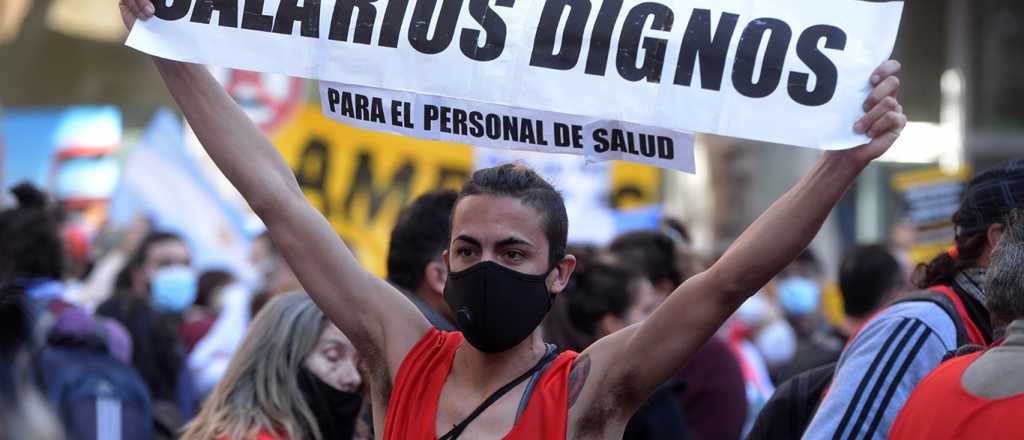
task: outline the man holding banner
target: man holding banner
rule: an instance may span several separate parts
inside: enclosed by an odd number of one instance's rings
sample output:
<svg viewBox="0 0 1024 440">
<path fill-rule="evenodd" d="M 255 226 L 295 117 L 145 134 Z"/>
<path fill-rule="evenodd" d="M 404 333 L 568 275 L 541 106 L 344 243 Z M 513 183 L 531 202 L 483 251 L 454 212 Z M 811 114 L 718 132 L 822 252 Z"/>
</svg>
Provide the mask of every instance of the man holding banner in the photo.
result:
<svg viewBox="0 0 1024 440">
<path fill-rule="evenodd" d="M 802 180 L 763 214 L 709 270 L 686 281 L 645 321 L 603 338 L 579 354 L 568 352 L 556 356 L 536 328 L 549 309 L 552 297 L 564 289 L 575 266 L 575 257 L 564 253 L 568 225 L 561 197 L 542 177 L 521 165 L 505 165 L 478 171 L 465 185 L 452 213 L 451 241 L 444 255 L 449 269 L 444 298 L 456 313 L 460 332 L 446 333 L 434 330 L 413 305 L 386 282 L 363 270 L 323 217 L 307 201 L 282 157 L 202 66 L 153 57 L 159 72 L 208 153 L 266 224 L 274 240 L 319 308 L 350 338 L 369 366 L 376 432 L 386 439 L 526 438 L 621 438 L 626 421 L 655 389 L 675 374 L 746 298 L 756 292 L 808 245 L 833 207 L 865 166 L 888 150 L 907 121 L 896 99 L 898 62 L 887 61 L 871 73 L 865 112 L 848 131 L 866 134 L 870 141 L 853 149 L 828 152 Z M 121 12 L 128 27 L 155 14 L 150 0 L 121 0 Z"/>
</svg>

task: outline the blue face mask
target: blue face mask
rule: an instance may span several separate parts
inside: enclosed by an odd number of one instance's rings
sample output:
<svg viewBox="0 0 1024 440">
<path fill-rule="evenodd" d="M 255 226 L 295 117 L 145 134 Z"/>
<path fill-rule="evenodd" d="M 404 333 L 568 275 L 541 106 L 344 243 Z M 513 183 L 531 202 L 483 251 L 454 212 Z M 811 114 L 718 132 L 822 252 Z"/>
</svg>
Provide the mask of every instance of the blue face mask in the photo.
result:
<svg viewBox="0 0 1024 440">
<path fill-rule="evenodd" d="M 787 314 L 794 316 L 804 316 L 815 312 L 818 310 L 821 294 L 819 287 L 815 282 L 807 278 L 798 276 L 794 276 L 785 279 L 778 284 L 778 298 L 780 304 Z"/>
<path fill-rule="evenodd" d="M 153 275 L 151 281 L 151 293 L 154 304 L 163 311 L 174 312 L 180 312 L 194 303 L 197 293 L 197 277 L 195 271 L 187 266 L 172 266 L 157 270 Z"/>
</svg>

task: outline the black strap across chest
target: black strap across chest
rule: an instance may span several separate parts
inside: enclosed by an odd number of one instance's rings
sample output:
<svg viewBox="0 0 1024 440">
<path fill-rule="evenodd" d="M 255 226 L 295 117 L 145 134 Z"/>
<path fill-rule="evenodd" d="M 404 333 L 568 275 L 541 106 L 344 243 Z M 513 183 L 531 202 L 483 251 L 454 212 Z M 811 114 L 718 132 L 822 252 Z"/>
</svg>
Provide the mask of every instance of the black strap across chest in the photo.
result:
<svg viewBox="0 0 1024 440">
<path fill-rule="evenodd" d="M 485 410 L 506 394 L 524 381 L 528 379 L 543 368 L 557 356 L 557 350 L 552 349 L 555 347 L 549 345 L 545 354 L 533 367 L 518 377 L 494 392 L 462 421 L 454 426 L 451 430 L 437 440 L 452 440 L 457 439 L 468 426 L 473 421 Z"/>
</svg>

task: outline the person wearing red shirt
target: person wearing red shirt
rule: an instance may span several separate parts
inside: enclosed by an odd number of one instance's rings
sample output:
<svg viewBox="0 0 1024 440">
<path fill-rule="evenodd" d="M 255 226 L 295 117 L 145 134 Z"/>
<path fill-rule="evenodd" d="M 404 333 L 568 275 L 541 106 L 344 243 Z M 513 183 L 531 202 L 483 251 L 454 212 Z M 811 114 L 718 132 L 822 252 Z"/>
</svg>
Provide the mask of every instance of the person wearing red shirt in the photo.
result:
<svg viewBox="0 0 1024 440">
<path fill-rule="evenodd" d="M 647 319 L 598 340 L 581 353 L 566 352 L 554 357 L 543 341 L 539 325 L 550 309 L 553 297 L 567 287 L 576 259 L 565 251 L 569 223 L 561 195 L 536 172 L 516 163 L 478 170 L 465 183 L 452 211 L 450 242 L 443 255 L 448 271 L 443 297 L 453 311 L 459 332 L 442 332 L 432 327 L 415 306 L 391 285 L 364 269 L 321 213 L 308 202 L 287 162 L 203 66 L 153 58 L 160 74 L 206 151 L 262 220 L 305 289 L 367 361 L 376 432 L 385 439 L 621 438 L 627 421 L 653 391 L 679 371 L 742 302 L 770 280 L 808 245 L 830 212 L 861 171 L 893 144 L 907 121 L 897 100 L 899 62 L 885 62 L 872 74 L 865 115 L 850 128 L 871 138 L 870 142 L 854 149 L 827 152 L 799 183 L 760 217 L 710 269 L 683 282 Z M 122 0 L 120 7 L 126 26 L 155 13 L 151 0 Z"/>
<path fill-rule="evenodd" d="M 1006 440 L 1024 438 L 1024 376 L 1019 373 L 1024 370 L 1024 210 L 1018 209 L 1000 231 L 1001 237 L 993 251 L 985 282 L 985 303 L 996 325 L 1010 323 L 1007 327 L 1004 340 L 989 349 L 952 359 L 943 363 L 921 381 L 897 416 L 889 436 L 889 440 L 920 439 L 938 440 L 949 439 L 981 439 Z"/>
</svg>

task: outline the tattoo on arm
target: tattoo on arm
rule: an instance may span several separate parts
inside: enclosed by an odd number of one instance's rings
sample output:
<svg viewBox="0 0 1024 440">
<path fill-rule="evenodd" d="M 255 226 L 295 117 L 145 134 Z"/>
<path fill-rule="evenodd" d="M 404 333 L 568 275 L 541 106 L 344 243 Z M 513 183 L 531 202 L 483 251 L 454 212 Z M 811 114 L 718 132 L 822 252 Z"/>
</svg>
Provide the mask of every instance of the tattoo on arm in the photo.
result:
<svg viewBox="0 0 1024 440">
<path fill-rule="evenodd" d="M 585 354 L 576 359 L 570 373 L 568 381 L 568 405 L 570 409 L 573 406 L 581 393 L 590 371 L 590 360 L 589 355 Z"/>
</svg>

